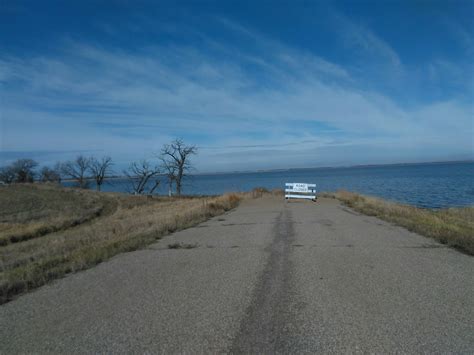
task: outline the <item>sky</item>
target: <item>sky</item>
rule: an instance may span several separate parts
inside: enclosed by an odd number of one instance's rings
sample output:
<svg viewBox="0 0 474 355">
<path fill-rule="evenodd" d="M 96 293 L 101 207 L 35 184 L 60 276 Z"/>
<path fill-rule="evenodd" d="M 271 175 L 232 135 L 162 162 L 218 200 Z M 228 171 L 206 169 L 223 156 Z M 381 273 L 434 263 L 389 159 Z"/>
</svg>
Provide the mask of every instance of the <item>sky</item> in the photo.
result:
<svg viewBox="0 0 474 355">
<path fill-rule="evenodd" d="M 112 156 L 117 170 L 125 168 L 132 160 L 155 159 L 162 145 L 176 138 L 197 146 L 200 152 L 192 160 L 197 172 L 212 172 L 474 159 L 474 79 L 474 1 L 188 1 L 33 1 L 3 0 L 0 5 L 0 166 L 18 158 L 33 158 L 44 166 L 79 156 Z"/>
</svg>

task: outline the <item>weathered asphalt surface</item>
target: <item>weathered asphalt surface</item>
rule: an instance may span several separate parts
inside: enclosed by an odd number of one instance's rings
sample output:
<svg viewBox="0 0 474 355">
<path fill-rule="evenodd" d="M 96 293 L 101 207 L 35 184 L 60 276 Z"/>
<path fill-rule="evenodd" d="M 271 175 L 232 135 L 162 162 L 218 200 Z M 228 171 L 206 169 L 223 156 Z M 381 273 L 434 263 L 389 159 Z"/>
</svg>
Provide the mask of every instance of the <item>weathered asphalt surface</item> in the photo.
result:
<svg viewBox="0 0 474 355">
<path fill-rule="evenodd" d="M 193 228 L 167 237 L 145 250 L 120 255 L 92 269 L 62 279 L 0 307 L 0 353 L 37 352 L 69 353 L 118 352 L 207 353 L 211 352 L 252 353 L 348 352 L 355 353 L 474 353 L 474 258 L 445 247 L 435 242 L 374 218 L 356 214 L 333 200 L 321 199 L 317 202 L 285 202 L 277 198 L 265 198 L 245 202 L 238 209 Z M 176 241 L 199 244 L 198 248 L 171 250 L 166 246 Z"/>
</svg>

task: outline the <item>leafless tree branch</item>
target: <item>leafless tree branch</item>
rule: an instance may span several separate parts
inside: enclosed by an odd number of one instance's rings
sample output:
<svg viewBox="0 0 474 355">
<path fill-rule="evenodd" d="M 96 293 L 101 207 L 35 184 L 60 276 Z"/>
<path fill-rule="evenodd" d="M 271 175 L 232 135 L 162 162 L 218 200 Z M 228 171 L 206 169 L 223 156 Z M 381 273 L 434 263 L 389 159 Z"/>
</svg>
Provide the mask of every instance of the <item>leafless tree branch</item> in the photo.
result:
<svg viewBox="0 0 474 355">
<path fill-rule="evenodd" d="M 132 192 L 135 194 L 152 194 L 159 185 L 160 182 L 159 177 L 160 171 L 158 167 L 151 165 L 147 160 L 143 160 L 139 162 L 134 162 L 130 164 L 129 169 L 123 172 L 129 179 L 132 186 Z M 152 184 L 148 186 L 147 185 L 150 181 Z"/>
<path fill-rule="evenodd" d="M 61 165 L 61 173 L 66 176 L 77 181 L 78 186 L 82 188 L 87 188 L 88 184 L 86 173 L 90 168 L 91 158 L 85 157 L 81 155 L 74 160 L 66 162 Z"/>
<path fill-rule="evenodd" d="M 104 157 L 100 160 L 95 158 L 91 158 L 90 164 L 89 168 L 92 174 L 92 176 L 96 182 L 96 187 L 99 192 L 102 185 L 105 180 L 112 172 L 111 168 L 113 164 L 111 157 Z"/>
<path fill-rule="evenodd" d="M 176 185 L 176 194 L 181 196 L 182 186 L 182 180 L 187 174 L 187 173 L 192 167 L 189 159 L 191 155 L 197 154 L 197 147 L 193 145 L 187 145 L 180 139 L 176 139 L 169 144 L 164 145 L 161 151 L 160 158 L 164 170 L 168 179 L 170 191 L 173 183 Z"/>
<path fill-rule="evenodd" d="M 43 182 L 49 182 L 60 183 L 61 181 L 61 176 L 59 170 L 55 168 L 52 168 L 45 166 L 40 170 L 40 181 Z"/>
</svg>

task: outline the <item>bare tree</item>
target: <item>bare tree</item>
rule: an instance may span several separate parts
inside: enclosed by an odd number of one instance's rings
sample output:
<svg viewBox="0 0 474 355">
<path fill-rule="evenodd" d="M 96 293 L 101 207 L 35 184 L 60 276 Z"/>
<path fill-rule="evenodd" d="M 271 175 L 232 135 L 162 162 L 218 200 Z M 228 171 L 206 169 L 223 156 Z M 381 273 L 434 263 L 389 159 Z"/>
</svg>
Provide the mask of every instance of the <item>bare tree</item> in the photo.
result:
<svg viewBox="0 0 474 355">
<path fill-rule="evenodd" d="M 75 160 L 66 162 L 61 165 L 61 173 L 66 176 L 77 181 L 77 185 L 81 188 L 88 188 L 88 183 L 86 174 L 90 167 L 91 158 L 86 157 L 79 155 Z"/>
<path fill-rule="evenodd" d="M 34 170 L 38 165 L 38 163 L 31 159 L 19 159 L 11 164 L 11 168 L 15 175 L 15 182 L 22 183 L 33 182 L 36 174 Z"/>
<path fill-rule="evenodd" d="M 31 159 L 18 159 L 9 165 L 4 167 L 0 168 L 0 181 L 8 184 L 15 182 L 20 183 L 33 182 L 36 175 L 35 169 L 38 165 L 38 163 Z"/>
<path fill-rule="evenodd" d="M 176 167 L 173 165 L 162 164 L 163 167 L 165 171 L 164 174 L 166 176 L 168 183 L 168 194 L 171 198 L 172 193 L 173 183 L 175 182 L 176 174 Z"/>
<path fill-rule="evenodd" d="M 62 163 L 60 162 L 56 162 L 56 163 L 53 168 L 53 170 L 57 172 L 59 178 L 58 183 L 61 183 L 62 179 L 62 172 L 61 167 L 62 169 Z"/>
<path fill-rule="evenodd" d="M 158 167 L 151 165 L 147 160 L 143 160 L 139 162 L 134 162 L 130 164 L 129 169 L 123 172 L 129 179 L 132 186 L 132 192 L 135 194 L 147 194 L 151 195 L 154 191 L 159 185 L 160 181 L 159 177 L 160 171 Z M 153 184 L 148 185 L 149 181 Z"/>
<path fill-rule="evenodd" d="M 1 167 L 0 170 L 0 181 L 6 184 L 10 184 L 14 182 L 16 177 L 16 175 L 11 165 L 9 166 Z"/>
<path fill-rule="evenodd" d="M 111 157 L 104 157 L 100 160 L 95 158 L 91 158 L 90 165 L 90 170 L 92 175 L 96 182 L 96 187 L 99 192 L 101 190 L 101 186 L 106 178 L 112 173 L 111 168 L 113 164 Z"/>
<path fill-rule="evenodd" d="M 61 182 L 61 178 L 59 170 L 56 168 L 52 168 L 45 166 L 40 171 L 40 181 L 45 182 L 52 182 L 59 183 Z"/>
<path fill-rule="evenodd" d="M 187 145 L 180 139 L 176 139 L 169 144 L 164 145 L 162 149 L 160 158 L 162 162 L 163 167 L 167 173 L 168 178 L 170 185 L 174 182 L 176 186 L 176 194 L 181 196 L 182 186 L 182 179 L 192 167 L 189 159 L 191 155 L 197 154 L 197 146 Z"/>
</svg>

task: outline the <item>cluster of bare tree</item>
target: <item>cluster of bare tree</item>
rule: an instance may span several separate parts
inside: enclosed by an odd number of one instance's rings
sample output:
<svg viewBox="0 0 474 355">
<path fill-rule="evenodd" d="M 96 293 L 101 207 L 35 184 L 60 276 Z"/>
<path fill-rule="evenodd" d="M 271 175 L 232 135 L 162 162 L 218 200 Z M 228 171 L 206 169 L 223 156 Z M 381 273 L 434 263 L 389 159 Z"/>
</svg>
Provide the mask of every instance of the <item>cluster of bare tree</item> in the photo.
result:
<svg viewBox="0 0 474 355">
<path fill-rule="evenodd" d="M 91 180 L 95 181 L 97 190 L 100 191 L 105 180 L 113 173 L 112 168 L 113 162 L 111 157 L 102 157 L 100 160 L 94 157 L 87 157 L 80 155 L 74 160 L 66 162 L 60 165 L 60 171 L 62 175 L 76 181 L 78 187 L 83 188 L 88 188 Z"/>
<path fill-rule="evenodd" d="M 100 160 L 93 157 L 88 158 L 81 155 L 74 160 L 61 163 L 57 163 L 54 167 L 43 167 L 38 171 L 36 170 L 38 163 L 31 159 L 20 159 L 7 166 L 0 168 L 0 181 L 6 184 L 15 183 L 20 183 L 33 182 L 36 180 L 43 182 L 51 182 L 60 183 L 63 177 L 72 179 L 77 182 L 78 187 L 87 188 L 91 178 L 96 181 L 97 190 L 100 190 L 102 185 L 105 180 L 112 172 L 111 167 L 113 163 L 111 157 L 105 157 Z"/>
<path fill-rule="evenodd" d="M 149 161 L 145 160 L 138 162 L 133 162 L 124 173 L 130 179 L 132 186 L 132 192 L 135 194 L 152 194 L 160 183 L 160 176 L 165 176 L 168 182 L 169 191 L 169 195 L 171 195 L 174 184 L 176 188 L 176 195 L 181 195 L 183 179 L 192 168 L 190 161 L 190 156 L 197 154 L 197 147 L 192 145 L 186 145 L 182 139 L 175 139 L 172 143 L 164 145 L 160 153 L 155 154 L 161 164 L 157 165 L 153 165 Z"/>
<path fill-rule="evenodd" d="M 35 170 L 39 163 L 31 159 L 19 159 L 9 165 L 0 168 L 0 181 L 7 184 L 15 182 L 20 183 L 33 182 L 37 174 Z"/>
<path fill-rule="evenodd" d="M 112 174 L 113 160 L 109 157 L 98 158 L 80 155 L 74 160 L 58 163 L 53 167 L 43 167 L 37 172 L 38 163 L 31 159 L 20 159 L 7 166 L 0 168 L 0 181 L 6 184 L 32 182 L 36 180 L 43 182 L 53 182 L 60 183 L 62 178 L 66 178 L 74 180 L 79 188 L 88 188 L 91 181 L 95 181 L 97 190 L 100 191 L 103 184 Z M 159 153 L 155 155 L 159 163 L 155 165 L 146 160 L 131 163 L 128 169 L 123 172 L 129 179 L 131 186 L 131 192 L 135 194 L 152 194 L 158 187 L 163 176 L 167 179 L 170 196 L 174 185 L 176 189 L 176 195 L 181 196 L 183 179 L 192 168 L 189 156 L 197 154 L 197 148 L 192 145 L 187 145 L 180 139 L 176 139 L 169 144 L 165 144 Z"/>
</svg>

